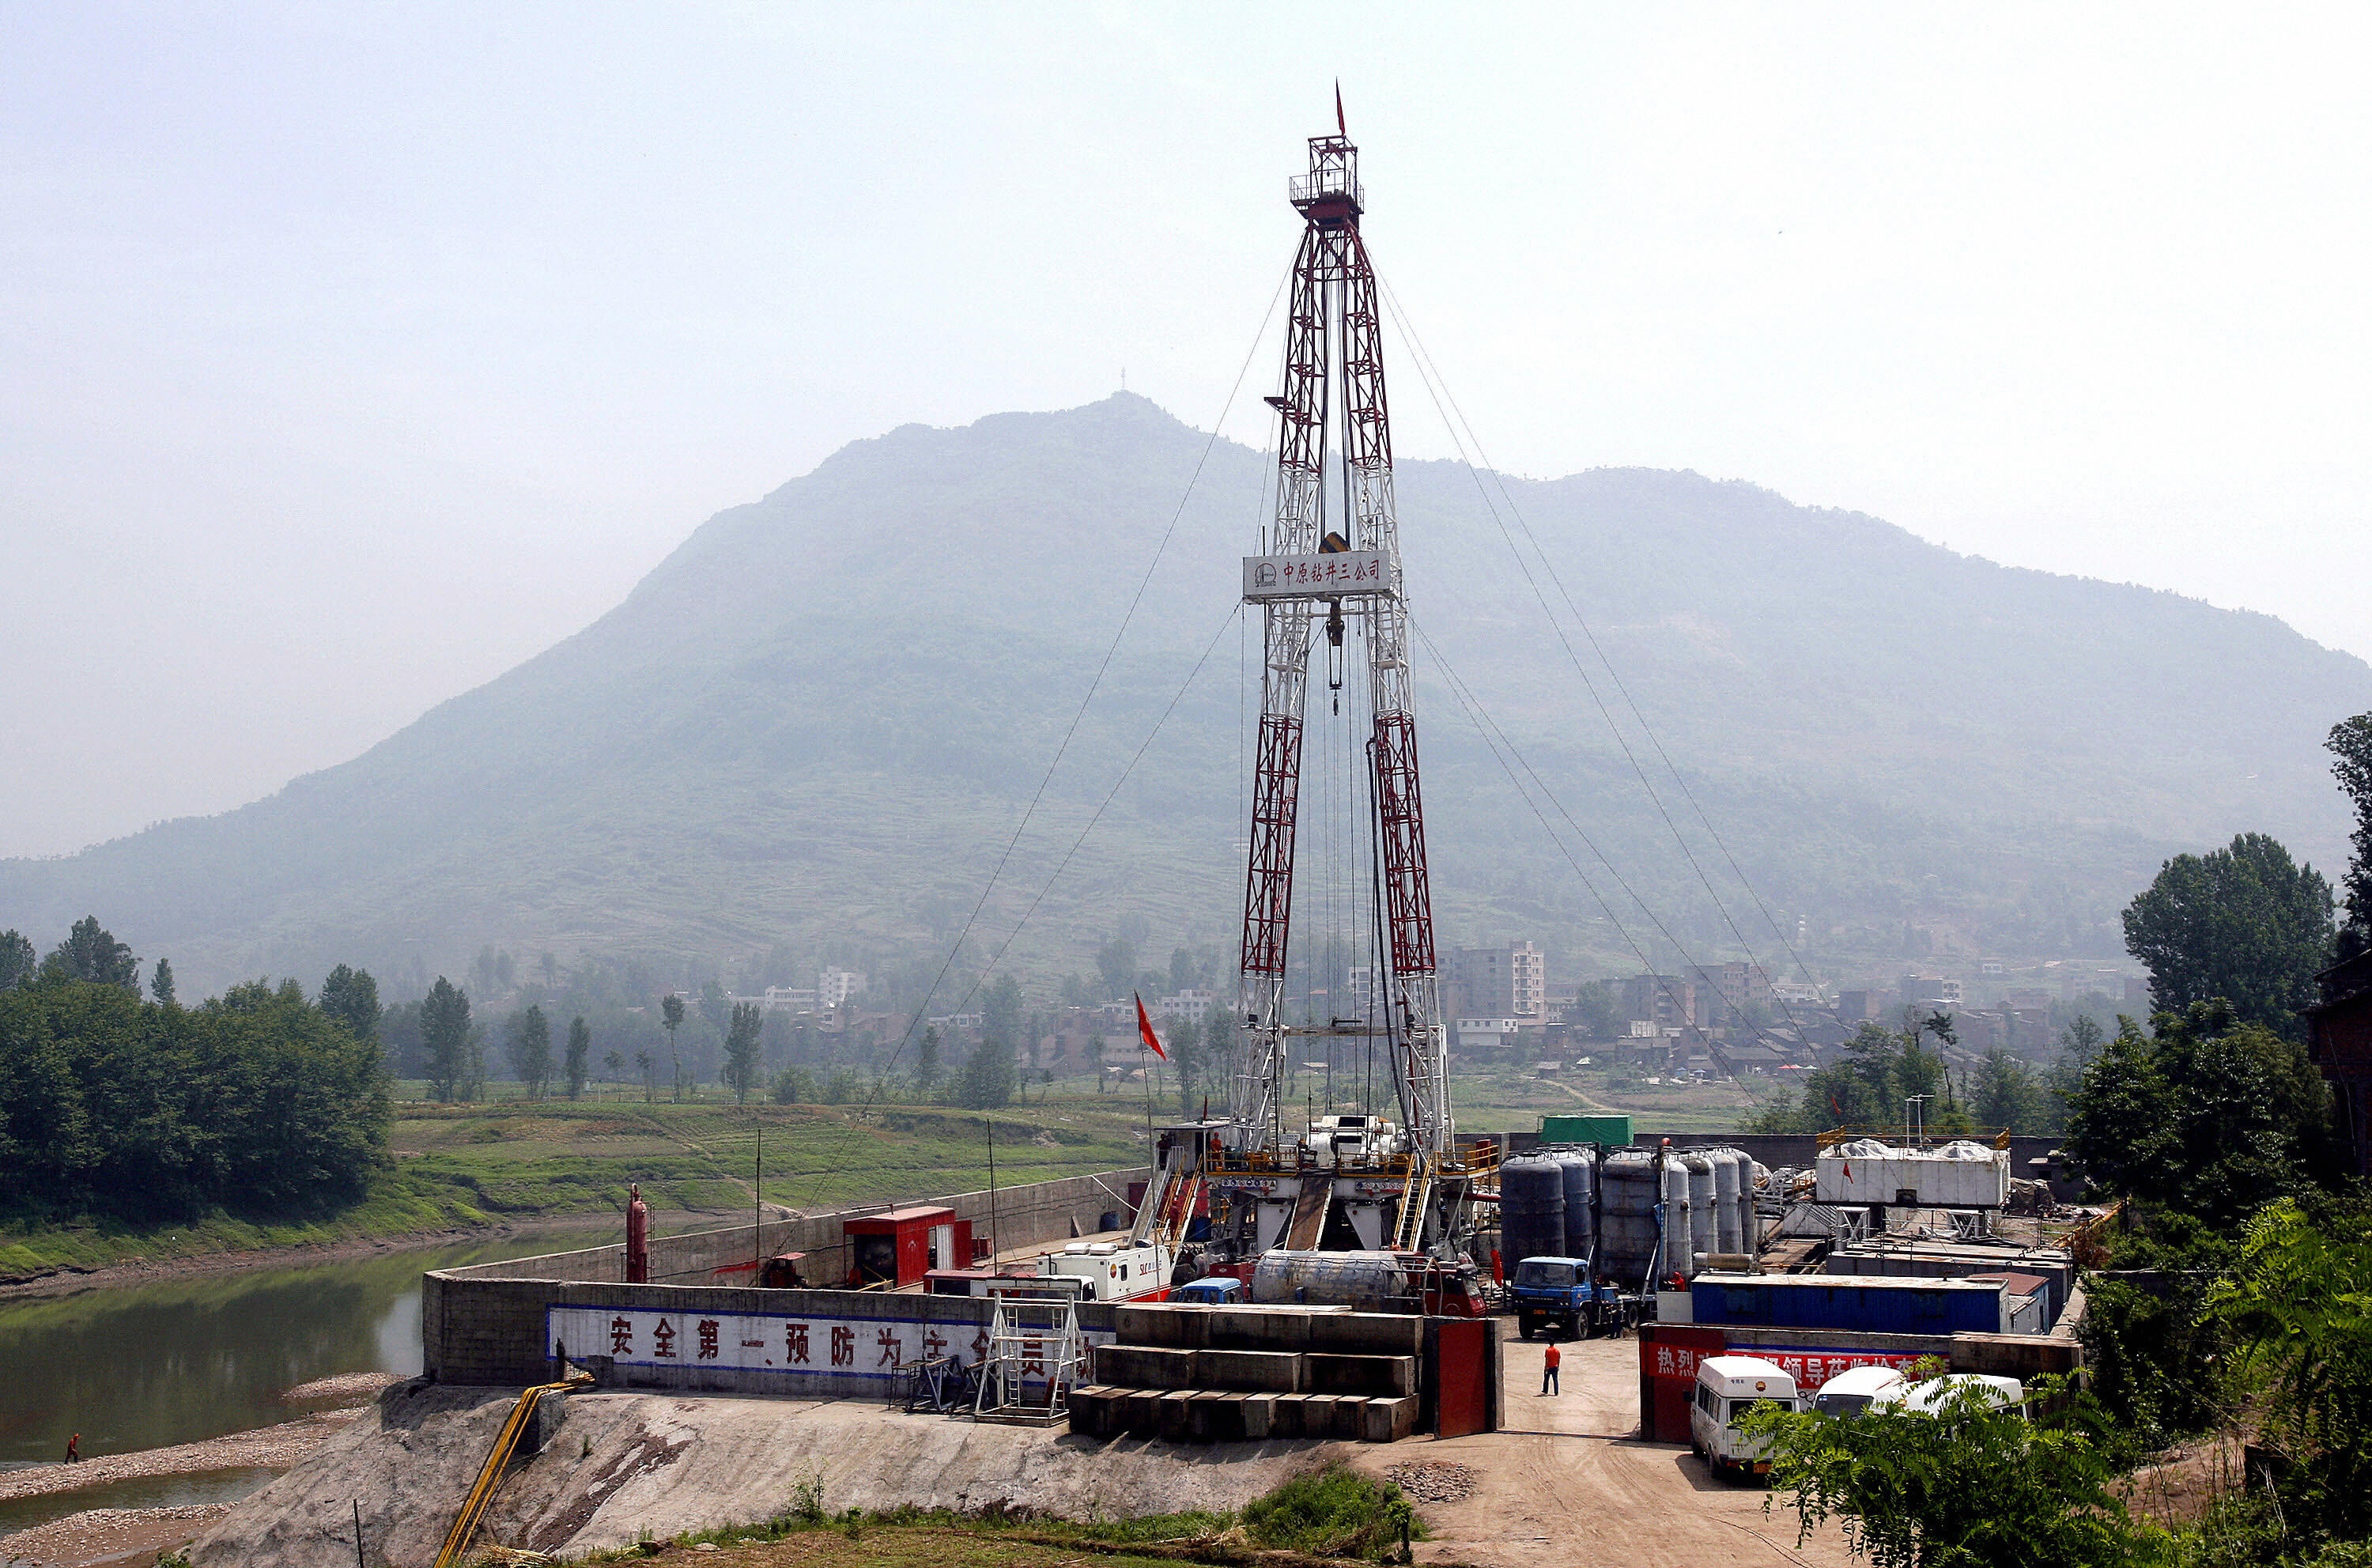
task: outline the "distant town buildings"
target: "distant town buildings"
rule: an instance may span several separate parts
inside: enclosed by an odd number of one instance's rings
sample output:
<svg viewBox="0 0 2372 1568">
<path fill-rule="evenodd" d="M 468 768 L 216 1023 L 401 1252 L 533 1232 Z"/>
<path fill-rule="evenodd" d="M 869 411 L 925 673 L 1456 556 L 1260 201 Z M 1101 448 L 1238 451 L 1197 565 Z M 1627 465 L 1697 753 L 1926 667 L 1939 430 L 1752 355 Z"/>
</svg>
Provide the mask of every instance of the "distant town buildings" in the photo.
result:
<svg viewBox="0 0 2372 1568">
<path fill-rule="evenodd" d="M 1510 1017 L 1523 1023 L 1546 1023 L 1548 1016 L 1546 958 L 1535 944 L 1525 940 L 1495 947 L 1455 949 L 1448 954 L 1443 975 L 1444 1010 L 1453 1018 Z"/>
<path fill-rule="evenodd" d="M 867 978 L 864 973 L 842 969 L 826 969 L 819 975 L 818 1000 L 820 1006 L 827 1009 L 840 1007 L 853 996 L 866 990 Z"/>
</svg>

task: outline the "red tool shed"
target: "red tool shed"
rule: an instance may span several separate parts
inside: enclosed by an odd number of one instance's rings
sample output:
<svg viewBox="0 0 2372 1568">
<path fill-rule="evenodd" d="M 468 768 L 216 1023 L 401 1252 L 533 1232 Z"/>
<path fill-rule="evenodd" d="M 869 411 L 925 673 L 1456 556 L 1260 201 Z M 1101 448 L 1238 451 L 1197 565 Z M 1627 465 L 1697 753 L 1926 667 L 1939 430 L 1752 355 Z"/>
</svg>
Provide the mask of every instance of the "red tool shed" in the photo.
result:
<svg viewBox="0 0 2372 1568">
<path fill-rule="evenodd" d="M 930 1270 L 963 1268 L 971 1261 L 972 1247 L 970 1221 L 959 1219 L 951 1208 L 934 1206 L 901 1210 L 843 1221 L 843 1232 L 852 1258 L 851 1286 L 886 1283 L 895 1288 L 920 1283 Z"/>
</svg>

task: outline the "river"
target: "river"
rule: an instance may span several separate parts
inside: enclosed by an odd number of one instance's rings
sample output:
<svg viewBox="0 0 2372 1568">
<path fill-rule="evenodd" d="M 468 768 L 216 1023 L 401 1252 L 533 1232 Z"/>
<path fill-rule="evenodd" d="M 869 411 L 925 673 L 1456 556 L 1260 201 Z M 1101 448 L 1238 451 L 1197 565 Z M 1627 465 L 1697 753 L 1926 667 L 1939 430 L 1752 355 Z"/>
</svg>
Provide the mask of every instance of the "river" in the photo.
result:
<svg viewBox="0 0 2372 1568">
<path fill-rule="evenodd" d="M 555 1236 L 549 1231 L 315 1263 L 262 1266 L 233 1272 L 0 1303 L 0 1469 L 59 1460 L 70 1434 L 80 1433 L 84 1456 L 169 1446 L 280 1423 L 323 1405 L 290 1405 L 280 1397 L 289 1388 L 327 1376 L 377 1370 L 410 1376 L 421 1370 L 420 1275 L 424 1270 L 519 1257 L 607 1238 L 580 1228 Z M 167 1478 L 0 1504 L 0 1534 L 83 1508 L 217 1500 L 242 1495 L 267 1479 L 263 1471 Z"/>
</svg>

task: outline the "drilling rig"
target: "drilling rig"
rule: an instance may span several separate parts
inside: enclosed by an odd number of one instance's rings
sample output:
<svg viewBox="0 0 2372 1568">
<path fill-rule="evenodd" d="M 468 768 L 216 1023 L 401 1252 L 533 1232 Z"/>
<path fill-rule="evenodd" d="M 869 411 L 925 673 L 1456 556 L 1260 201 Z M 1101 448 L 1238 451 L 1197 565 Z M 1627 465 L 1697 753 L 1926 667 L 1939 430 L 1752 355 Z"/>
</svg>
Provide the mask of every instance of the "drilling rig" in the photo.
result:
<svg viewBox="0 0 2372 1568">
<path fill-rule="evenodd" d="M 1381 300 L 1359 226 L 1365 204 L 1356 148 L 1343 131 L 1338 95 L 1338 134 L 1309 140 L 1308 171 L 1288 187 L 1304 226 L 1294 269 L 1280 391 L 1265 400 L 1278 416 L 1276 505 L 1243 569 L 1243 600 L 1262 621 L 1262 711 L 1254 760 L 1237 1020 L 1243 1042 L 1226 1118 L 1169 1129 L 1154 1202 L 1173 1219 L 1153 1226 L 1183 1237 L 1177 1221 L 1207 1198 L 1215 1256 L 1243 1260 L 1276 1250 L 1424 1253 L 1453 1265 L 1471 1249 L 1478 1184 L 1489 1198 L 1492 1144 L 1462 1152 L 1455 1136 L 1431 903 L 1408 652 L 1410 633 L 1394 501 L 1391 443 L 1381 354 Z M 1373 926 L 1373 958 L 1353 1016 L 1336 1016 L 1330 976 L 1324 1016 L 1288 1005 L 1288 955 L 1308 709 L 1322 701 L 1340 717 L 1346 666 L 1364 649 L 1366 714 L 1364 801 L 1368 877 L 1359 898 Z M 1286 1094 L 1298 1058 L 1314 1041 L 1358 1040 L 1385 1061 L 1397 1115 L 1310 1115 Z M 1327 672 L 1322 691 L 1311 676 L 1321 660 Z"/>
</svg>

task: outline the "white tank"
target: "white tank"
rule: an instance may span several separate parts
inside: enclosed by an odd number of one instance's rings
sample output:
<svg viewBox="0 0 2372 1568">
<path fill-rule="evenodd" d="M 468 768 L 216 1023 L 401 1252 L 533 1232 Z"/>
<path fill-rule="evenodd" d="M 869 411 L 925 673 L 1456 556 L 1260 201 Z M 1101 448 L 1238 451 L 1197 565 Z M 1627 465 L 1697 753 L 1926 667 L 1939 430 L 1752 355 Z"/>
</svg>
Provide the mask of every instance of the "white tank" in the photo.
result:
<svg viewBox="0 0 2372 1568">
<path fill-rule="evenodd" d="M 1639 1288 L 1650 1266 L 1657 1239 L 1655 1207 L 1658 1200 L 1653 1154 L 1645 1149 L 1633 1147 L 1608 1151 L 1599 1169 L 1600 1203 L 1599 1271 L 1627 1290 Z"/>
<path fill-rule="evenodd" d="M 1657 1277 L 1660 1281 L 1675 1276 L 1691 1279 L 1695 1272 L 1690 1173 L 1681 1156 L 1669 1154 L 1664 1162 L 1661 1184 L 1663 1252 Z"/>
<path fill-rule="evenodd" d="M 1746 1251 L 1739 1214 L 1738 1200 L 1744 1157 L 1740 1150 L 1718 1148 L 1707 1152 L 1713 1166 L 1715 1204 L 1715 1246 L 1711 1250 L 1732 1254 Z"/>
<path fill-rule="evenodd" d="M 1689 1174 L 1691 1210 L 1691 1255 L 1714 1252 L 1721 1249 L 1716 1243 L 1717 1216 L 1718 1209 L 1714 1162 L 1707 1153 L 1692 1149 L 1681 1156 L 1681 1162 Z"/>
</svg>

